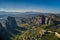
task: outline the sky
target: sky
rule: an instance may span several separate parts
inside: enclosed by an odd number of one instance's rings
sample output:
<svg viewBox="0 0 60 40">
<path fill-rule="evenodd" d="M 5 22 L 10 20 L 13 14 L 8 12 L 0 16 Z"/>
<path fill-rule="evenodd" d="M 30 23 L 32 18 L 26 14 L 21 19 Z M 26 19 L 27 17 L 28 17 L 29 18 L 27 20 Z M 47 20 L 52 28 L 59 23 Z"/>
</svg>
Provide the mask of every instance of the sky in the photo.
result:
<svg viewBox="0 0 60 40">
<path fill-rule="evenodd" d="M 33 11 L 31 12 L 36 12 L 49 13 L 60 13 L 60 0 L 0 0 L 0 11 L 11 12 L 28 12 Z"/>
</svg>

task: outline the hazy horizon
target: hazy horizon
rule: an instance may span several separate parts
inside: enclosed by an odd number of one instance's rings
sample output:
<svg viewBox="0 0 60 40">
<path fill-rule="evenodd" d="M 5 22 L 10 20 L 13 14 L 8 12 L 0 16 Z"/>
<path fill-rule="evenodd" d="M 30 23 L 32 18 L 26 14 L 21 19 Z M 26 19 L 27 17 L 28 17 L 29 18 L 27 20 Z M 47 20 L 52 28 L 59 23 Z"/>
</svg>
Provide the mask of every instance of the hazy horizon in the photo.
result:
<svg viewBox="0 0 60 40">
<path fill-rule="evenodd" d="M 58 0 L 0 0 L 0 11 L 11 12 L 28 12 L 33 11 L 31 12 L 36 12 L 49 13 L 60 13 L 60 1 Z"/>
</svg>

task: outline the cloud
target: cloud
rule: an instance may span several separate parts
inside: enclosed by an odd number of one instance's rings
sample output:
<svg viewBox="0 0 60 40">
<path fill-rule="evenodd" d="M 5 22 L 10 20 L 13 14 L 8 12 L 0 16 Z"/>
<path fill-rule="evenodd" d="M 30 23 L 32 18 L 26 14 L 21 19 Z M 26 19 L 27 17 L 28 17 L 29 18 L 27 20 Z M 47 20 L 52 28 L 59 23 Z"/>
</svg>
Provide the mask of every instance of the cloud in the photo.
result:
<svg viewBox="0 0 60 40">
<path fill-rule="evenodd" d="M 8 9 L 0 8 L 0 11 L 11 12 L 32 12 L 30 11 L 35 12 L 47 13 L 59 13 L 55 10 L 51 9 L 38 9 L 40 10 L 36 9 L 27 9 L 29 10 L 25 9 L 24 10 L 20 9 Z"/>
</svg>

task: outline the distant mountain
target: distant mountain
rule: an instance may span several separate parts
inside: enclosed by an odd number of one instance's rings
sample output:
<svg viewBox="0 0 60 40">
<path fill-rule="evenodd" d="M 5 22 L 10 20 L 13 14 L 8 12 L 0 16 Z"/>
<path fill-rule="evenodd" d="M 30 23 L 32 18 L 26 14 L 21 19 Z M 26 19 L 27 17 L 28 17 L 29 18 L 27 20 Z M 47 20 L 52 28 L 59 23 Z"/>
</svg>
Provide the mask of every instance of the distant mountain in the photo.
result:
<svg viewBox="0 0 60 40">
<path fill-rule="evenodd" d="M 40 12 L 23 12 L 25 13 L 17 12 L 8 12 L 0 11 L 0 19 L 6 18 L 8 16 L 20 17 L 27 17 L 30 16 L 28 17 L 35 16 Z"/>
<path fill-rule="evenodd" d="M 8 12 L 0 11 L 0 19 L 6 19 L 7 16 L 11 16 L 18 17 L 24 17 L 22 18 L 29 17 L 33 17 L 39 15 L 43 15 L 41 14 L 46 15 L 51 14 L 53 13 L 46 13 L 34 12 Z M 60 14 L 55 14 L 58 16 L 60 16 Z"/>
</svg>

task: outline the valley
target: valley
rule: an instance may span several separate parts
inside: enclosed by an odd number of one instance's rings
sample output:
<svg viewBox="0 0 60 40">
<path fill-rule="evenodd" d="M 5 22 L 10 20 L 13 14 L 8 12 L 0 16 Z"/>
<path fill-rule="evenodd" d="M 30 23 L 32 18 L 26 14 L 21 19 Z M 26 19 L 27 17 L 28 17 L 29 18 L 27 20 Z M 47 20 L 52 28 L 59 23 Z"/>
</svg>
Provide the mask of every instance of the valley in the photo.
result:
<svg viewBox="0 0 60 40">
<path fill-rule="evenodd" d="M 20 15 L 16 14 L 16 17 L 15 14 L 14 15 L 5 15 L 5 16 L 1 16 L 1 18 L 3 18 L 3 19 L 0 19 L 0 38 L 1 40 L 60 40 L 60 37 L 58 36 L 58 33 L 60 35 L 60 16 L 58 16 L 58 14 L 43 14 L 43 13 L 38 13 L 36 12 L 36 13 L 35 12 L 34 13 L 30 12 L 30 15 L 29 12 L 27 12 L 28 14 L 26 15 L 26 13 L 22 15 L 20 14 Z M 36 13 L 37 13 L 37 14 Z M 33 15 L 32 14 L 33 14 Z M 20 15 L 21 15 L 21 16 Z M 24 16 L 25 15 L 25 16 Z M 6 17 L 5 16 L 6 16 Z M 5 18 L 4 17 L 5 17 Z"/>
</svg>

